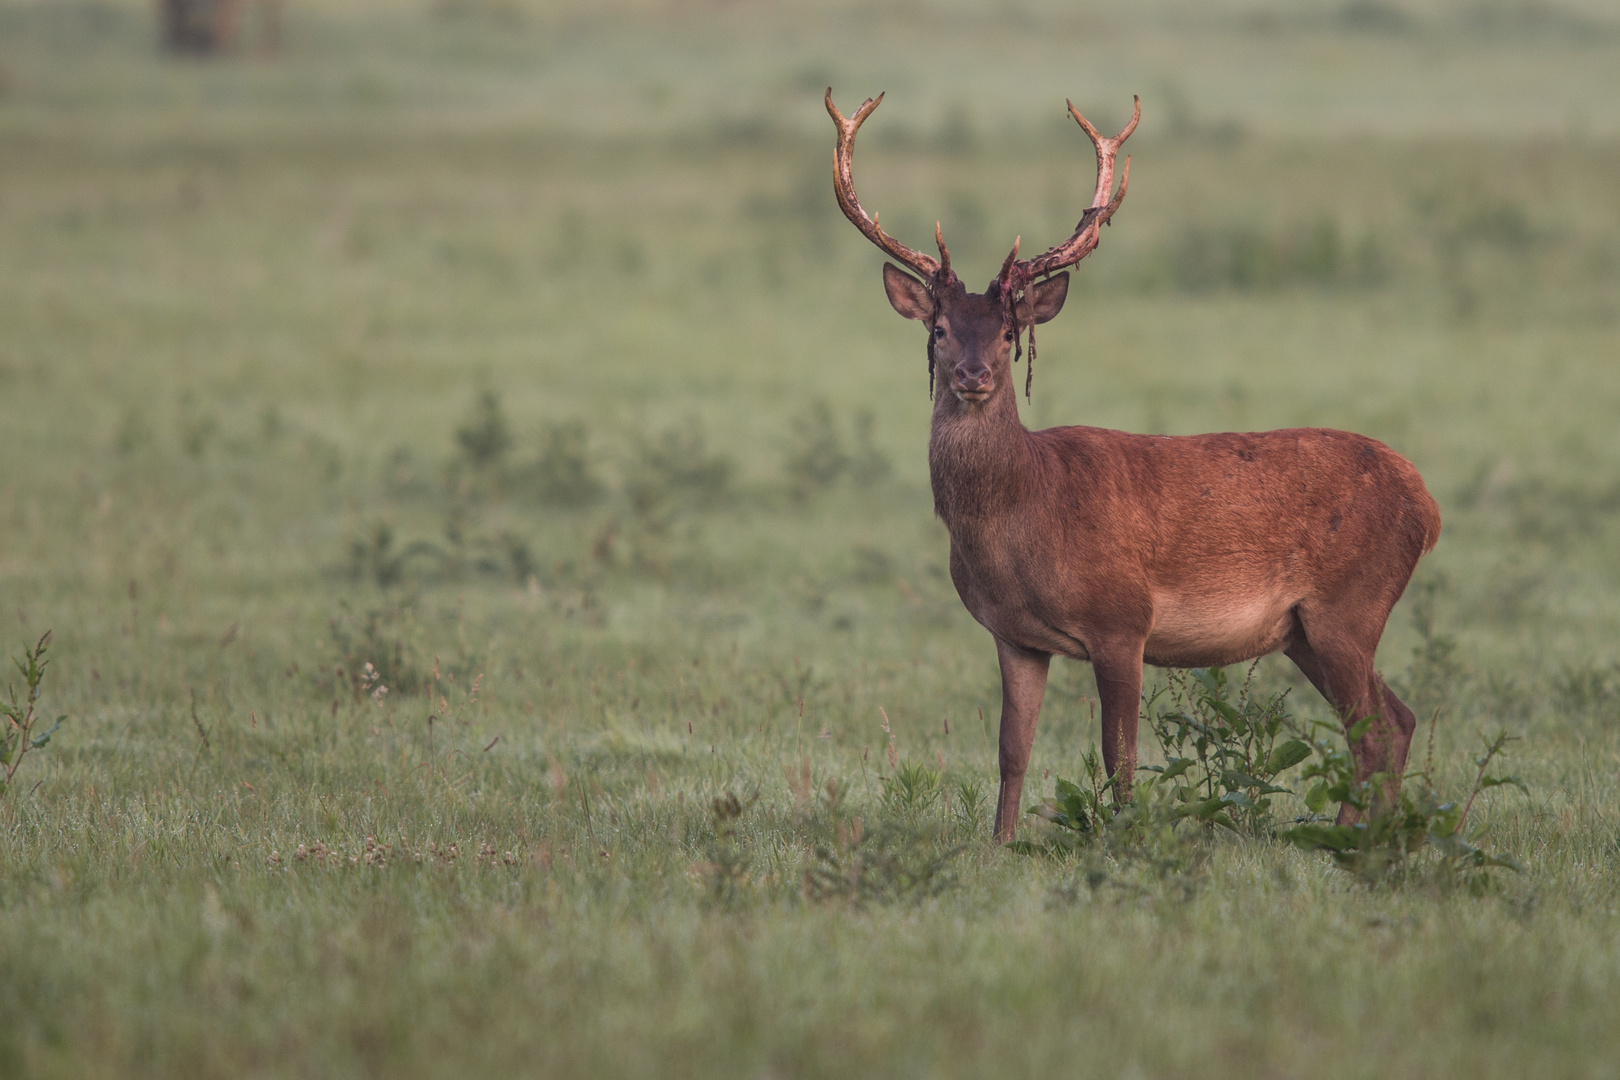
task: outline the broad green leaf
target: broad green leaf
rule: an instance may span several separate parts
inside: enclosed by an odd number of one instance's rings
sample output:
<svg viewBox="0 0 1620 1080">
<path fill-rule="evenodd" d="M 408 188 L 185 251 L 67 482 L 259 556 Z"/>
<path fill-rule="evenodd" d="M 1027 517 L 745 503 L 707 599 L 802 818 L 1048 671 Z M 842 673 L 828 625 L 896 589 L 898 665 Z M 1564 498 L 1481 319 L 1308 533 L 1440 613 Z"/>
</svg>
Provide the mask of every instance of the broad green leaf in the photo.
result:
<svg viewBox="0 0 1620 1080">
<path fill-rule="evenodd" d="M 1183 775 L 1196 763 L 1194 759 L 1186 758 L 1174 758 L 1163 768 L 1162 779 L 1168 780 Z"/>
<path fill-rule="evenodd" d="M 1306 807 L 1313 813 L 1319 813 L 1325 806 L 1328 800 L 1327 783 L 1319 782 L 1309 790 L 1305 798 Z"/>
<path fill-rule="evenodd" d="M 1295 765 L 1311 756 L 1311 747 L 1300 739 L 1290 739 L 1272 750 L 1266 761 L 1266 769 L 1270 774 L 1275 775 Z"/>
<path fill-rule="evenodd" d="M 1375 717 L 1369 716 L 1358 721 L 1348 730 L 1347 737 L 1349 741 L 1354 741 L 1362 738 L 1371 730 Z"/>
<path fill-rule="evenodd" d="M 1348 802 L 1353 806 L 1362 807 L 1365 800 L 1360 795 L 1359 786 L 1346 777 L 1338 780 L 1328 786 L 1327 795 L 1332 801 L 1341 802 Z"/>
</svg>

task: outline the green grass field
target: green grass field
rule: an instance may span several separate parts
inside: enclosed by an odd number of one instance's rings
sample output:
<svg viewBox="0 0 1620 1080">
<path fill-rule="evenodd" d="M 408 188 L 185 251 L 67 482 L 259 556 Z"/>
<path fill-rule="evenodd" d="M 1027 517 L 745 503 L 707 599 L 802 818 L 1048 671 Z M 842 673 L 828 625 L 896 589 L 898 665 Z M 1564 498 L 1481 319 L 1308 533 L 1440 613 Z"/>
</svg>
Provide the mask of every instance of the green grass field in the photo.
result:
<svg viewBox="0 0 1620 1080">
<path fill-rule="evenodd" d="M 53 630 L 43 707 L 68 719 L 0 794 L 0 1076 L 947 1076 L 1620 1076 L 1620 215 L 1620 25 L 1606 4 L 876 4 L 290 3 L 281 55 L 166 60 L 144 2 L 0 0 L 0 642 L 9 656 Z M 826 84 L 846 109 L 883 89 L 856 164 L 863 202 L 915 246 L 936 216 L 975 289 L 1021 232 L 1027 249 L 1066 235 L 1091 187 L 1091 153 L 1062 100 L 1115 127 L 1142 94 L 1129 197 L 1041 344 L 1028 424 L 1084 423 L 1170 433 L 1322 424 L 1380 437 L 1416 462 L 1443 509 L 1445 532 L 1385 635 L 1381 666 L 1436 729 L 1440 787 L 1466 792 L 1481 734 L 1521 734 L 1507 762 L 1530 790 L 1492 789 L 1473 812 L 1488 845 L 1527 866 L 1465 883 L 1430 866 L 1373 886 L 1281 841 L 1188 833 L 1194 868 L 1166 875 L 1093 855 L 1016 855 L 989 844 L 1000 689 L 992 645 L 956 600 L 927 484 L 924 336 L 885 303 L 877 254 L 839 215 L 830 193 Z M 1047 698 L 1027 799 L 1047 797 L 1097 737 L 1088 667 L 1059 662 Z M 1255 676 L 1307 719 L 1329 710 L 1281 659 Z"/>
</svg>

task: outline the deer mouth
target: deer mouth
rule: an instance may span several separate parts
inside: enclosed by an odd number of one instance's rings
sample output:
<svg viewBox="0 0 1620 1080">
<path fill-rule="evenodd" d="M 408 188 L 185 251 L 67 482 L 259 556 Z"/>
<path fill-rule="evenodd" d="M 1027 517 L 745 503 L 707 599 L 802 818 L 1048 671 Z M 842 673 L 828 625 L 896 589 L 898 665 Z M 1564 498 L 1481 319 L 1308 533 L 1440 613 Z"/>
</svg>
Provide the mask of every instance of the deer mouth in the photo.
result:
<svg viewBox="0 0 1620 1080">
<path fill-rule="evenodd" d="M 960 387 L 952 387 L 953 391 L 960 400 L 972 404 L 982 403 L 988 400 L 991 395 L 991 390 L 986 387 L 975 389 L 968 389 Z"/>
</svg>

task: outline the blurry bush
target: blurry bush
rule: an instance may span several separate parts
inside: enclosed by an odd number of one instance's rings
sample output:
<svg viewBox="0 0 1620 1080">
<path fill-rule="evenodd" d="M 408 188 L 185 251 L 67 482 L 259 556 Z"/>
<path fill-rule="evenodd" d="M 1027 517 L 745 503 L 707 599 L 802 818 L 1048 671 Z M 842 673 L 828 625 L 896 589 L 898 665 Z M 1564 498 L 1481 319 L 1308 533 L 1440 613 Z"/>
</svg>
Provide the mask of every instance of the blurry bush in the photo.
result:
<svg viewBox="0 0 1620 1080">
<path fill-rule="evenodd" d="M 1458 488 L 1455 501 L 1460 511 L 1477 515 L 1509 533 L 1516 541 L 1537 541 L 1554 550 L 1564 550 L 1607 529 L 1620 512 L 1620 481 L 1568 481 L 1544 475 L 1514 476 L 1511 464 L 1485 462 Z"/>
<path fill-rule="evenodd" d="M 1348 243 L 1338 222 L 1327 216 L 1307 224 L 1297 224 L 1270 231 L 1255 225 L 1238 224 L 1221 227 L 1190 225 L 1163 250 L 1149 276 L 1150 284 L 1163 283 L 1187 292 L 1238 291 L 1266 291 L 1292 286 L 1343 287 L 1375 287 L 1389 278 L 1389 260 L 1374 234 L 1368 233 L 1353 245 Z"/>
<path fill-rule="evenodd" d="M 513 580 L 520 584 L 536 573 L 537 565 L 527 540 L 512 530 L 493 535 L 481 531 L 466 504 L 452 502 L 446 512 L 442 544 L 422 539 L 396 545 L 394 527 L 381 521 L 349 541 L 349 577 L 356 581 L 368 581 L 383 589 L 422 580 L 459 582 L 473 575 Z"/>
<path fill-rule="evenodd" d="M 434 18 L 450 22 L 461 21 L 476 22 L 505 27 L 522 26 L 528 20 L 520 0 L 431 0 L 430 11 Z"/>
<path fill-rule="evenodd" d="M 336 658 L 332 666 L 316 669 L 316 687 L 326 693 L 347 693 L 357 699 L 369 696 L 380 702 L 388 694 L 416 695 L 429 688 L 431 677 L 422 642 L 423 633 L 412 604 L 397 604 L 360 613 L 341 603 L 338 614 L 329 619 L 329 631 Z"/>
<path fill-rule="evenodd" d="M 1412 624 L 1419 637 L 1404 677 L 1391 679 L 1392 687 L 1419 718 L 1435 719 L 1449 712 L 1468 674 L 1459 654 L 1456 638 L 1437 629 L 1437 609 L 1442 598 L 1449 594 L 1451 586 L 1448 578 L 1441 572 L 1425 572 L 1407 589 L 1407 598 L 1410 604 Z"/>
<path fill-rule="evenodd" d="M 1143 766 L 1130 802 L 1106 800 L 1114 779 L 1105 777 L 1095 749 L 1085 754 L 1083 784 L 1057 779 L 1055 795 L 1028 811 L 1054 826 L 1039 839 L 1015 842 L 1014 851 L 1078 853 L 1092 891 L 1129 863 L 1143 864 L 1161 877 L 1175 876 L 1193 884 L 1208 848 L 1201 840 L 1218 828 L 1256 838 L 1287 841 L 1305 850 L 1324 851 L 1342 868 L 1368 883 L 1434 882 L 1478 891 L 1488 887 L 1493 868 L 1524 869 L 1517 859 L 1482 848 L 1483 828 L 1469 826 L 1470 811 L 1481 792 L 1500 786 L 1526 787 L 1518 777 L 1489 771 L 1513 739 L 1504 733 L 1484 740 L 1471 787 L 1463 799 L 1444 797 L 1435 780 L 1432 733 L 1424 767 L 1409 772 L 1397 798 L 1388 800 L 1382 773 L 1358 778 L 1348 746 L 1370 730 L 1371 716 L 1345 728 L 1341 722 L 1300 721 L 1287 711 L 1283 694 L 1250 696 L 1250 678 L 1239 684 L 1220 669 L 1197 669 L 1170 675 L 1168 704 L 1149 714 L 1159 694 L 1145 700 L 1143 711 L 1166 764 Z M 1273 797 L 1298 795 L 1308 814 L 1282 820 L 1270 810 Z M 1333 802 L 1355 809 L 1359 821 L 1340 825 L 1325 813 Z M 1300 796 L 1288 783 L 1310 785 Z"/>
<path fill-rule="evenodd" d="M 625 474 L 623 491 L 630 517 L 627 535 L 632 563 L 640 570 L 667 575 L 673 564 L 673 543 L 680 523 L 694 511 L 715 506 L 728 491 L 734 464 L 724 455 L 710 453 L 700 419 L 690 416 L 682 426 L 669 428 L 655 435 L 636 434 Z M 611 558 L 611 543 L 600 554 Z"/>
<path fill-rule="evenodd" d="M 650 436 L 638 432 L 634 437 L 632 455 L 625 477 L 625 494 L 633 506 L 646 506 L 658 503 L 671 503 L 689 506 L 710 506 L 719 501 L 728 488 L 734 465 L 724 454 L 710 454 L 702 421 L 691 415 L 680 425 Z"/>
<path fill-rule="evenodd" d="M 547 422 L 542 428 L 540 457 L 533 468 L 533 492 L 542 503 L 556 507 L 575 508 L 590 505 L 601 498 L 605 487 L 593 472 L 590 455 L 589 432 L 584 422 L 576 418 L 568 420 Z"/>
<path fill-rule="evenodd" d="M 1534 225 L 1520 201 L 1495 196 L 1472 181 L 1419 191 L 1412 199 L 1412 208 L 1418 224 L 1418 235 L 1428 242 L 1435 273 L 1444 289 L 1453 314 L 1464 318 L 1475 314 L 1485 293 L 1504 291 L 1501 286 L 1539 275 L 1540 268 L 1532 257 L 1552 238 Z"/>
<path fill-rule="evenodd" d="M 1594 664 L 1567 664 L 1553 679 L 1554 696 L 1559 716 L 1567 718 L 1613 720 L 1620 719 L 1620 661 L 1612 661 L 1606 665 Z"/>
<path fill-rule="evenodd" d="M 506 455 L 512 444 L 510 428 L 502 408 L 499 394 L 493 390 L 486 390 L 480 394 L 462 425 L 456 430 L 455 437 L 458 448 L 465 459 L 474 469 L 483 472 L 496 472 L 504 465 Z"/>
<path fill-rule="evenodd" d="M 858 486 L 869 487 L 887 479 L 892 471 L 892 461 L 873 441 L 874 419 L 869 410 L 860 410 L 855 414 L 853 439 L 848 446 L 838 428 L 830 404 L 824 399 L 816 399 L 790 421 L 787 441 L 784 451 L 784 468 L 790 493 L 796 500 L 802 501 L 848 477 Z"/>
<path fill-rule="evenodd" d="M 396 547 L 394 528 L 386 522 L 375 523 L 367 532 L 350 540 L 350 577 L 356 580 L 369 579 L 381 588 L 389 588 L 404 581 L 408 567 L 414 563 L 421 569 L 437 566 L 443 563 L 443 552 L 433 544 L 421 540 Z"/>
</svg>

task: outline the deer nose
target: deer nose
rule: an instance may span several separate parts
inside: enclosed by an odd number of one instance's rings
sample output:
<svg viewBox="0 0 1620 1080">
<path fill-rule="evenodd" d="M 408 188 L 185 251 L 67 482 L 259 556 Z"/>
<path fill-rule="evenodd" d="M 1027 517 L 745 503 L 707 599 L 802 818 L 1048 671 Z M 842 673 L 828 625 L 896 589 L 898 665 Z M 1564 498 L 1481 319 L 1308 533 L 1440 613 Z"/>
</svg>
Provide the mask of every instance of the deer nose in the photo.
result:
<svg viewBox="0 0 1620 1080">
<path fill-rule="evenodd" d="M 956 368 L 955 375 L 958 388 L 966 392 L 975 392 L 983 389 L 990 383 L 991 375 L 989 368 L 981 364 L 960 366 Z"/>
</svg>

